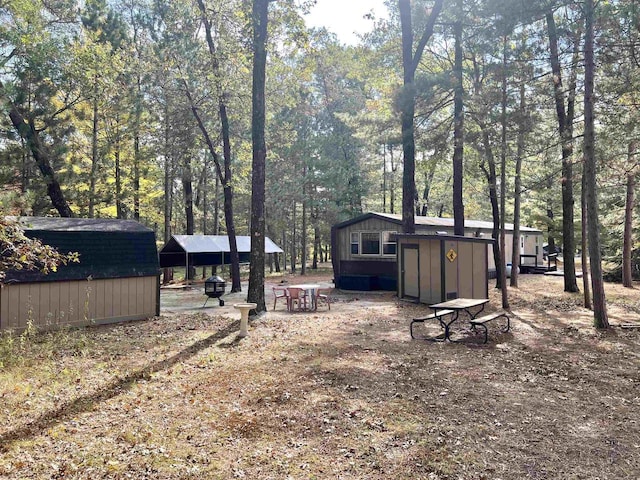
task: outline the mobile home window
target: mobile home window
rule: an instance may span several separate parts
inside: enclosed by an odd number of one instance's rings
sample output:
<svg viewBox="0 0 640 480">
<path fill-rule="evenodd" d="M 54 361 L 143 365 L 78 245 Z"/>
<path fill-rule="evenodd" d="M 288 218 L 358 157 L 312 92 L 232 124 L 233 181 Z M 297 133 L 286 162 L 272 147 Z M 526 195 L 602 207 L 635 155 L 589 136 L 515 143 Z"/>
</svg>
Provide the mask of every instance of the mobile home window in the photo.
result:
<svg viewBox="0 0 640 480">
<path fill-rule="evenodd" d="M 357 255 L 361 252 L 359 252 L 359 248 L 360 236 L 358 232 L 354 232 L 356 233 L 351 233 L 351 254 L 353 255 Z"/>
<path fill-rule="evenodd" d="M 383 255 L 396 255 L 397 243 L 391 240 L 390 236 L 397 232 L 383 232 Z"/>
<path fill-rule="evenodd" d="M 361 254 L 366 255 L 380 255 L 380 232 L 361 232 Z"/>
</svg>

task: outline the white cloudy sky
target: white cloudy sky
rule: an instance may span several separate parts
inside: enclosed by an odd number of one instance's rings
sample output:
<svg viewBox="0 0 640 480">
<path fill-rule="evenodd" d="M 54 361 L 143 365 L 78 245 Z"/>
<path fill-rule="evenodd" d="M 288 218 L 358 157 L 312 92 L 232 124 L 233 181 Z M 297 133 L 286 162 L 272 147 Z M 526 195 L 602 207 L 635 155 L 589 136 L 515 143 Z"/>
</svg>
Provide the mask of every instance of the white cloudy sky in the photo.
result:
<svg viewBox="0 0 640 480">
<path fill-rule="evenodd" d="M 382 17 L 386 16 L 386 8 L 384 7 L 383 0 L 317 0 L 316 4 L 311 10 L 310 14 L 305 17 L 307 25 L 311 27 L 324 27 L 336 34 L 341 42 L 351 44 L 358 44 L 356 33 L 362 34 L 370 31 L 373 25 L 373 21 L 364 19 L 363 16 L 372 11 L 376 17 Z"/>
</svg>

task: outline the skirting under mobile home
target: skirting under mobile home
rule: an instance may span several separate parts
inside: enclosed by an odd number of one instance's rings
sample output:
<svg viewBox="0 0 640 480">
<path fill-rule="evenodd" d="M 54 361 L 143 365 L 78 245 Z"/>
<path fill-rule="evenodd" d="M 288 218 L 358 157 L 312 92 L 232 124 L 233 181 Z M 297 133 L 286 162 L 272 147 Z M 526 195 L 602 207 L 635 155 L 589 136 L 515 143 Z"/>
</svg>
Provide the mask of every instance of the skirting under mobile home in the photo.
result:
<svg viewBox="0 0 640 480">
<path fill-rule="evenodd" d="M 36 271 L 9 271 L 0 291 L 0 330 L 10 329 L 23 330 L 29 325 L 44 329 L 66 326 L 76 326 L 144 319 L 159 315 L 159 266 L 154 232 L 134 221 L 120 220 L 22 217 L 20 220 L 28 237 L 36 238 L 64 253 L 77 251 L 81 262 L 59 267 L 57 271 L 45 275 Z"/>
</svg>

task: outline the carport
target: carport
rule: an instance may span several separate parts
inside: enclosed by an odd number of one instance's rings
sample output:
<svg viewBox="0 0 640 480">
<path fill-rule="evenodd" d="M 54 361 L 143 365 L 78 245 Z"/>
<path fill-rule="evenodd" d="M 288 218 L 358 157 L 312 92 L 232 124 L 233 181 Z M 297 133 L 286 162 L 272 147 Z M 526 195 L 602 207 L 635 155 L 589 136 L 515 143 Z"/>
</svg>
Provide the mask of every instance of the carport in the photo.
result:
<svg viewBox="0 0 640 480">
<path fill-rule="evenodd" d="M 160 266 L 164 268 L 179 267 L 218 266 L 231 264 L 229 238 L 225 235 L 173 235 L 159 253 Z M 240 263 L 250 263 L 250 236 L 236 236 L 236 240 Z M 266 236 L 265 238 L 265 254 L 272 254 L 283 253 L 282 249 Z"/>
</svg>

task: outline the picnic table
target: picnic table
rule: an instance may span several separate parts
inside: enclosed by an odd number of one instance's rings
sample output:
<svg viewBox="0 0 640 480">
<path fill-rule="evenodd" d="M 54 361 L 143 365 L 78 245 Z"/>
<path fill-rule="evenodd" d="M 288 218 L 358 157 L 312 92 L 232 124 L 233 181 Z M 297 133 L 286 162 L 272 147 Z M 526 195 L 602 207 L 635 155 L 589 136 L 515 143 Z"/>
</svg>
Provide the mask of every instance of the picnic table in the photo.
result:
<svg viewBox="0 0 640 480">
<path fill-rule="evenodd" d="M 320 288 L 320 284 L 297 284 L 295 285 L 291 285 L 287 287 L 289 302 L 288 309 L 291 311 L 293 307 L 291 300 L 294 298 L 291 294 L 292 290 L 297 290 L 302 292 L 305 300 L 304 305 L 305 305 L 304 310 L 316 311 L 317 305 L 316 291 Z M 300 302 L 299 304 L 299 311 L 303 309 Z M 307 304 L 306 299 L 310 299 L 310 304 Z"/>
<path fill-rule="evenodd" d="M 485 305 L 489 302 L 488 298 L 477 299 L 463 298 L 457 298 L 455 299 L 431 305 L 430 308 L 434 310 L 434 313 L 425 317 L 415 319 L 411 322 L 410 329 L 413 339 L 413 324 L 417 322 L 423 322 L 427 320 L 436 319 L 440 324 L 444 330 L 444 334 L 442 338 L 430 338 L 430 340 L 443 342 L 447 340 L 452 341 L 450 337 L 450 326 L 458 320 L 461 311 L 466 312 L 472 322 L 484 309 Z M 448 322 L 446 319 L 448 316 Z"/>
</svg>

